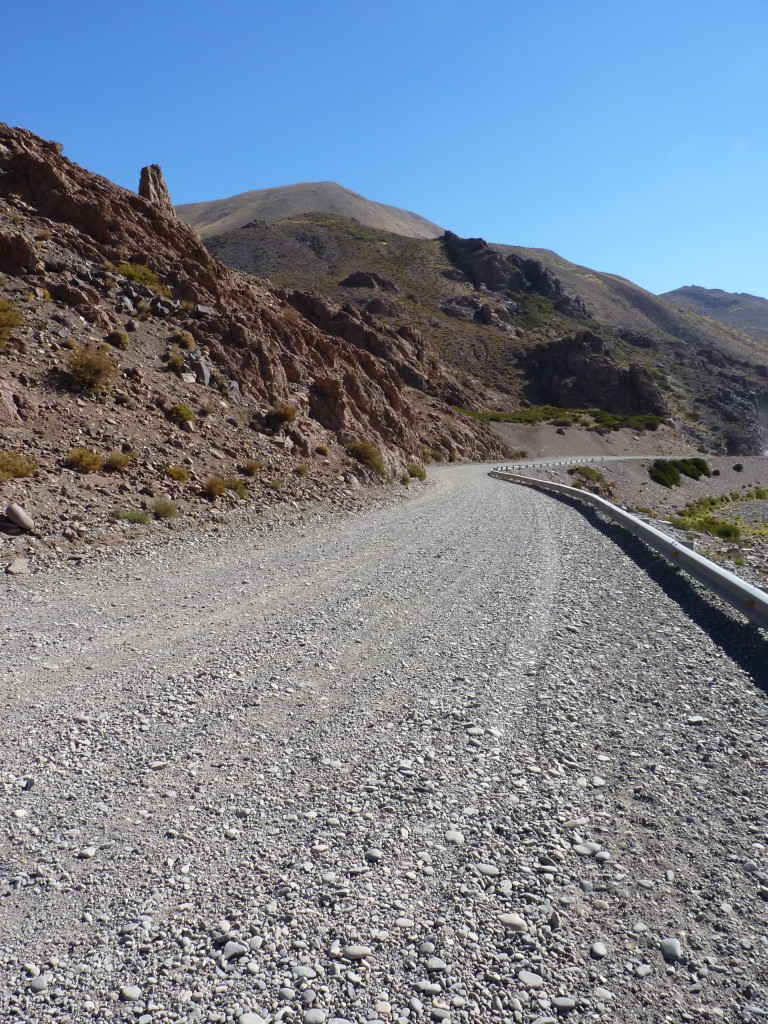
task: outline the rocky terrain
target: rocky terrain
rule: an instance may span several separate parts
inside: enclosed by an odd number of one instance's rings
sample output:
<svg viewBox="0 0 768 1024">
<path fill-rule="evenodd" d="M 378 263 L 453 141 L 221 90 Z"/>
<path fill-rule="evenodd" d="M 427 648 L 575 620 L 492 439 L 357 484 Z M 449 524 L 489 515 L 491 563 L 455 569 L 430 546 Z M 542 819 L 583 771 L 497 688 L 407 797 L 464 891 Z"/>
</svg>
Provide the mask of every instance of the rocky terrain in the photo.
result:
<svg viewBox="0 0 768 1024">
<path fill-rule="evenodd" d="M 487 428 L 455 413 L 449 406 L 485 403 L 488 389 L 469 375 L 445 365 L 429 341 L 404 325 L 379 324 L 363 311 L 318 298 L 295 298 L 225 267 L 211 257 L 194 231 L 176 217 L 158 167 L 143 169 L 139 195 L 128 192 L 66 160 L 59 145 L 0 125 L 0 494 L 4 504 L 20 504 L 34 519 L 37 532 L 27 553 L 55 554 L 104 534 L 116 513 L 134 519 L 201 518 L 248 498 L 265 507 L 275 503 L 317 501 L 342 506 L 358 486 L 382 480 L 409 481 L 408 468 L 433 461 L 491 458 L 505 450 Z M 117 534 L 135 527 L 117 524 Z"/>
<path fill-rule="evenodd" d="M 369 313 L 378 323 L 406 325 L 431 342 L 444 361 L 478 377 L 496 393 L 494 409 L 515 409 L 524 401 L 618 410 L 663 408 L 687 431 L 690 440 L 707 448 L 752 453 L 763 451 L 768 380 L 765 345 L 745 334 L 679 308 L 621 278 L 574 265 L 548 251 L 489 244 L 480 239 L 462 239 L 449 232 L 434 240 L 406 237 L 321 211 L 267 223 L 259 222 L 205 237 L 209 249 L 223 262 L 294 291 L 315 291 Z M 586 331 L 595 340 L 593 349 L 582 344 Z"/>
<path fill-rule="evenodd" d="M 7 695 L 2 723 L 0 878 L 0 1017 L 4 1020 L 341 1024 L 485 1023 L 759 1021 L 768 1013 L 768 823 L 765 816 L 766 641 L 645 551 L 558 501 L 488 478 L 481 467 L 450 467 L 395 502 L 332 520 L 324 512 L 274 508 L 266 521 L 80 566 L 56 566 L 34 578 L 6 579 L 2 639 Z"/>
<path fill-rule="evenodd" d="M 710 289 L 697 286 L 687 286 L 662 294 L 660 297 L 671 303 L 742 331 L 763 342 L 768 342 L 768 299 L 746 293 L 732 293 L 719 289 Z"/>
</svg>

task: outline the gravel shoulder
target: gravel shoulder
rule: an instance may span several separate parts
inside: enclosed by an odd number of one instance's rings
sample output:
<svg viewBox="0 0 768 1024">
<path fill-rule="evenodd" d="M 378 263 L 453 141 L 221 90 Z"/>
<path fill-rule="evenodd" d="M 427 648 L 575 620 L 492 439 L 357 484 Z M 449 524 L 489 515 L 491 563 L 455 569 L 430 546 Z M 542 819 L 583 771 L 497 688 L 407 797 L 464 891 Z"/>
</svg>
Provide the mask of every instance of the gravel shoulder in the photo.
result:
<svg viewBox="0 0 768 1024">
<path fill-rule="evenodd" d="M 655 560 L 560 501 L 487 478 L 486 467 L 450 467 L 403 499 L 336 515 L 306 509 L 286 528 L 227 527 L 220 533 L 1 581 L 4 612 L 1 633 L 7 711 L 0 722 L 0 1019 L 157 1022 L 508 1021 L 758 1020 L 768 1014 L 768 889 L 766 793 L 767 641 Z"/>
</svg>

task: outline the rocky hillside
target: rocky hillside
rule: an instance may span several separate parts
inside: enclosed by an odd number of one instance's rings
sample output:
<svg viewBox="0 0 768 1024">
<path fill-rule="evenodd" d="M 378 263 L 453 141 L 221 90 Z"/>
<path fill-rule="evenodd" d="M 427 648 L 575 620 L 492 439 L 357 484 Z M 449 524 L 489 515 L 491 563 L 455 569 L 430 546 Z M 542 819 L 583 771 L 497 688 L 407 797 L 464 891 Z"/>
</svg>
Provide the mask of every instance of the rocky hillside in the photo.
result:
<svg viewBox="0 0 768 1024">
<path fill-rule="evenodd" d="M 206 238 L 242 227 L 254 221 L 270 223 L 307 213 L 339 216 L 356 221 L 365 226 L 409 237 L 422 238 L 436 238 L 444 232 L 442 228 L 411 212 L 369 200 L 333 182 L 315 182 L 251 191 L 220 200 L 178 205 L 178 215 Z"/>
<path fill-rule="evenodd" d="M 762 342 L 768 342 L 768 299 L 744 293 L 732 293 L 717 289 L 710 289 L 694 286 L 680 288 L 663 294 L 659 296 L 666 301 L 748 334 Z"/>
<path fill-rule="evenodd" d="M 264 504 L 309 499 L 343 504 L 351 491 L 365 481 L 403 479 L 432 459 L 460 460 L 495 457 L 504 449 L 483 425 L 454 413 L 448 405 L 486 402 L 486 389 L 467 375 L 445 366 L 428 340 L 401 324 L 377 321 L 363 310 L 313 298 L 303 316 L 296 307 L 310 300 L 280 292 L 222 265 L 208 253 L 197 233 L 176 217 L 158 167 L 144 168 L 139 195 L 126 191 L 68 161 L 57 144 L 0 124 L 0 486 L 3 502 L 23 505 L 52 544 L 90 534 L 117 513 L 136 524 L 152 516 L 203 515 L 249 496 Z"/>
<path fill-rule="evenodd" d="M 739 332 L 678 308 L 623 279 L 576 266 L 547 251 L 490 245 L 479 239 L 462 239 L 448 232 L 437 239 L 406 238 L 326 214 L 307 214 L 268 224 L 256 223 L 206 239 L 209 249 L 225 263 L 292 290 L 315 291 L 372 315 L 377 323 L 402 325 L 430 341 L 444 361 L 479 378 L 499 395 L 500 409 L 514 409 L 523 401 L 584 408 L 594 406 L 614 412 L 661 412 L 684 427 L 694 442 L 710 449 L 749 453 L 763 450 L 761 415 L 768 393 L 765 345 Z"/>
</svg>

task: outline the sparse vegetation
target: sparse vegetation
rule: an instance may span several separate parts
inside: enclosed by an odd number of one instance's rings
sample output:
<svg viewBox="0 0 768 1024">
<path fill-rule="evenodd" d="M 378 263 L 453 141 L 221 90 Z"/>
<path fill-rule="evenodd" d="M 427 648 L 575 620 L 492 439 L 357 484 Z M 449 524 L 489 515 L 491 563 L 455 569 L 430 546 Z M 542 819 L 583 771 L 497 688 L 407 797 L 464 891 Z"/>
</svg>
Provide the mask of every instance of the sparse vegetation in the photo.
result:
<svg viewBox="0 0 768 1024">
<path fill-rule="evenodd" d="M 277 477 L 271 477 L 267 482 L 267 486 L 272 490 L 276 492 L 280 492 L 284 489 L 282 483 Z"/>
<path fill-rule="evenodd" d="M 736 472 L 742 472 L 744 468 L 743 464 L 741 463 L 738 463 L 734 464 L 733 469 Z"/>
<path fill-rule="evenodd" d="M 166 354 L 166 359 L 169 366 L 173 369 L 179 371 L 183 369 L 185 365 L 185 357 L 180 347 L 176 344 L 172 344 Z"/>
<path fill-rule="evenodd" d="M 227 490 L 227 485 L 224 479 L 220 476 L 216 475 L 212 475 L 207 478 L 203 486 L 203 494 L 212 499 L 223 496 Z"/>
<path fill-rule="evenodd" d="M 95 394 L 108 390 L 112 383 L 115 374 L 118 368 L 106 345 L 92 346 L 76 346 L 66 355 L 66 362 L 70 383 L 74 390 Z"/>
<path fill-rule="evenodd" d="M 224 482 L 226 489 L 238 495 L 239 498 L 244 499 L 248 496 L 248 489 L 246 484 L 242 479 L 232 476 L 225 479 Z"/>
<path fill-rule="evenodd" d="M 194 336 L 188 330 L 182 330 L 173 335 L 171 339 L 171 343 L 176 345 L 183 350 L 192 351 L 196 346 L 196 342 Z"/>
<path fill-rule="evenodd" d="M 244 475 L 252 478 L 257 476 L 260 470 L 260 463 L 254 459 L 248 458 L 243 461 L 241 469 Z"/>
<path fill-rule="evenodd" d="M 409 463 L 407 466 L 407 474 L 409 478 L 414 478 L 422 481 L 426 480 L 427 474 L 424 468 L 414 463 Z"/>
<path fill-rule="evenodd" d="M 21 325 L 23 321 L 23 313 L 9 299 L 0 299 L 0 350 L 9 339 L 13 329 Z"/>
<path fill-rule="evenodd" d="M 211 399 L 207 399 L 201 403 L 200 409 L 201 415 L 207 416 L 212 415 L 218 409 L 216 402 Z"/>
<path fill-rule="evenodd" d="M 585 481 L 601 485 L 605 485 L 607 482 L 605 475 L 600 471 L 591 466 L 584 465 L 568 468 L 568 474 L 572 476 L 577 476 Z"/>
<path fill-rule="evenodd" d="M 318 444 L 315 448 L 315 454 L 323 457 L 328 456 L 329 452 L 328 447 L 324 444 Z"/>
<path fill-rule="evenodd" d="M 138 509 L 129 509 L 125 510 L 117 510 L 114 514 L 116 519 L 136 525 L 145 525 L 150 522 L 151 516 L 145 511 Z"/>
<path fill-rule="evenodd" d="M 164 472 L 166 476 L 175 481 L 181 483 L 187 483 L 191 477 L 189 471 L 185 466 L 177 464 L 166 465 Z"/>
<path fill-rule="evenodd" d="M 194 418 L 194 412 L 190 407 L 183 403 L 174 403 L 168 410 L 167 414 L 169 419 L 181 426 L 186 423 L 191 422 Z"/>
<path fill-rule="evenodd" d="M 106 342 L 115 348 L 122 350 L 127 350 L 130 345 L 130 338 L 128 332 L 121 330 L 112 330 L 106 337 Z"/>
<path fill-rule="evenodd" d="M 159 520 L 169 520 L 178 518 L 181 514 L 172 501 L 166 498 L 158 498 L 153 503 L 152 508 L 152 512 L 155 518 Z"/>
<path fill-rule="evenodd" d="M 123 473 L 128 468 L 132 461 L 132 456 L 128 453 L 121 451 L 112 451 L 104 461 L 103 466 L 104 470 L 111 472 Z"/>
<path fill-rule="evenodd" d="M 276 431 L 286 424 L 294 422 L 298 413 L 298 411 L 295 406 L 282 402 L 277 402 L 269 408 L 265 416 L 265 423 L 268 428 Z"/>
<path fill-rule="evenodd" d="M 70 468 L 80 473 L 93 473 L 97 472 L 102 468 L 103 460 L 101 456 L 89 449 L 82 447 L 75 447 L 70 450 L 66 460 L 66 465 Z"/>
<path fill-rule="evenodd" d="M 655 431 L 665 421 L 663 417 L 653 414 L 636 414 L 632 415 L 611 413 L 598 409 L 579 410 L 565 409 L 548 405 L 539 405 L 508 412 L 492 411 L 478 411 L 454 406 L 456 411 L 485 423 L 494 422 L 516 423 L 526 425 L 534 425 L 546 423 L 562 427 L 577 425 L 599 429 L 615 431 L 625 428 L 641 432 L 648 430 Z"/>
<path fill-rule="evenodd" d="M 15 451 L 0 451 L 0 483 L 16 478 L 32 477 L 37 470 L 38 466 L 36 459 L 21 454 Z"/>
<path fill-rule="evenodd" d="M 302 478 L 307 477 L 308 473 L 308 467 L 304 464 L 298 464 L 294 469 L 294 474 Z"/>
<path fill-rule="evenodd" d="M 117 273 L 125 277 L 132 282 L 143 285 L 155 294 L 166 297 L 170 297 L 170 291 L 167 286 L 163 285 L 154 271 L 146 265 L 137 263 L 125 263 L 117 266 L 115 269 Z"/>
<path fill-rule="evenodd" d="M 367 441 L 359 441 L 346 444 L 346 450 L 349 455 L 377 475 L 382 478 L 386 477 L 387 471 L 380 452 L 373 444 Z"/>
</svg>

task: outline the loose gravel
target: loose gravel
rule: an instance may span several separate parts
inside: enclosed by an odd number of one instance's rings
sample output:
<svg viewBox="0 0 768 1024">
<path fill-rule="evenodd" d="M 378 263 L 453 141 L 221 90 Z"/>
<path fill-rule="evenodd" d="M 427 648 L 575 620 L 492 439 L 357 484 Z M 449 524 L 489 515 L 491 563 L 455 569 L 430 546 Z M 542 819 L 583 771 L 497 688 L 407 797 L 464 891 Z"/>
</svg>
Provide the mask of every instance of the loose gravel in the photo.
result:
<svg viewBox="0 0 768 1024">
<path fill-rule="evenodd" d="M 768 1016 L 768 816 L 766 812 L 766 639 L 656 563 L 552 497 L 489 479 L 481 466 L 440 470 L 409 499 L 336 516 L 310 511 L 266 535 L 242 527 L 24 577 L 3 578 L 2 667 L 7 702 L 0 726 L 0 978 L 1 1020 L 360 1024 L 364 1022 L 759 1021 Z"/>
</svg>

